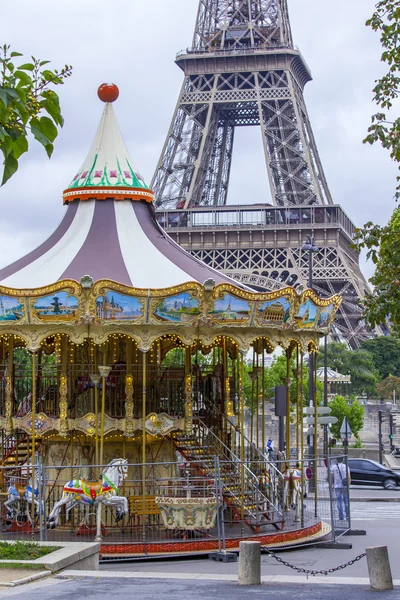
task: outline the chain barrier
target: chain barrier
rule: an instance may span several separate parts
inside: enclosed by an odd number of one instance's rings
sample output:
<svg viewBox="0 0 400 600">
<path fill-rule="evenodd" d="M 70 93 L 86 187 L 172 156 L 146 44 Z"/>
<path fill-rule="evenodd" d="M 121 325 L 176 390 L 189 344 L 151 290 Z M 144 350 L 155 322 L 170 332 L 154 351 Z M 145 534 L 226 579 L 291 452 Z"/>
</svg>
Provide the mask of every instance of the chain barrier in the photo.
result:
<svg viewBox="0 0 400 600">
<path fill-rule="evenodd" d="M 278 562 L 300 573 L 313 576 L 320 575 L 327 575 L 343 569 L 354 564 L 359 561 L 366 556 L 366 553 L 363 553 L 343 564 L 333 568 L 328 569 L 316 570 L 302 568 L 292 564 L 278 556 L 264 547 L 263 550 L 264 551 Z"/>
</svg>

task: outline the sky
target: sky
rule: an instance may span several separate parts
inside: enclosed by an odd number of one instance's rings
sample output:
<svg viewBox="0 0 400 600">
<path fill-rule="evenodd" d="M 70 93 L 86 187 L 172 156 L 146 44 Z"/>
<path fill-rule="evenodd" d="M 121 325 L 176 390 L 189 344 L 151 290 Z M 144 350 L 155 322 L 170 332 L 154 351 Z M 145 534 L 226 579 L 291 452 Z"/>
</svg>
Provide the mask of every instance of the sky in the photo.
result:
<svg viewBox="0 0 400 600">
<path fill-rule="evenodd" d="M 135 164 L 149 185 L 157 164 L 173 113 L 183 78 L 182 72 L 174 63 L 176 53 L 191 45 L 198 4 L 198 0 L 115 0 L 111 3 L 100 0 L 15 0 L 0 3 L 0 44 L 6 43 L 25 55 L 51 60 L 51 66 L 59 68 L 66 64 L 73 65 L 73 75 L 58 89 L 65 121 L 50 162 L 41 146 L 32 141 L 29 153 L 21 159 L 19 171 L 0 191 L 0 268 L 34 248 L 51 234 L 63 216 L 62 194 L 87 154 L 104 107 L 97 97 L 97 88 L 103 82 L 115 82 L 120 90 L 120 97 L 114 105 L 123 135 Z M 397 171 L 387 152 L 378 146 L 363 145 L 371 114 L 377 112 L 372 100 L 373 81 L 383 73 L 379 36 L 364 26 L 373 11 L 375 0 L 288 0 L 294 40 L 311 68 L 314 80 L 306 85 L 305 98 L 328 183 L 335 203 L 339 202 L 358 227 L 370 220 L 384 225 L 395 206 L 394 195 Z M 268 185 L 260 133 L 257 128 L 239 129 L 236 136 L 228 204 L 241 204 L 246 196 L 259 202 L 268 201 Z M 363 272 L 369 277 L 372 272 L 372 265 L 361 260 Z M 250 168 L 260 174 L 249 182 L 248 173 Z"/>
</svg>

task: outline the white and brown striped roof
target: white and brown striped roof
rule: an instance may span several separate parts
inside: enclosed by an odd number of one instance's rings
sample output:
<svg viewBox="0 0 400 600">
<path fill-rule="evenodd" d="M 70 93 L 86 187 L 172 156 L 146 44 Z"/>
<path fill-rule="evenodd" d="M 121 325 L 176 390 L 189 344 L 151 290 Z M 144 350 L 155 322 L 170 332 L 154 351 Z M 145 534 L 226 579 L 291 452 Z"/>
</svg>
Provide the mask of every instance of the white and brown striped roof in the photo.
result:
<svg viewBox="0 0 400 600">
<path fill-rule="evenodd" d="M 152 202 L 153 195 L 133 165 L 119 129 L 111 103 L 107 101 L 94 142 L 84 163 L 63 195 L 67 208 L 63 220 L 51 236 L 36 249 L 12 264 L 0 270 L 0 285 L 17 289 L 32 289 L 46 286 L 65 279 L 79 280 L 85 275 L 90 275 L 94 281 L 109 280 L 137 288 L 159 289 L 194 281 L 201 283 L 212 277 L 217 284 L 227 282 L 237 285 L 232 280 L 197 260 L 172 241 L 157 223 Z"/>
</svg>

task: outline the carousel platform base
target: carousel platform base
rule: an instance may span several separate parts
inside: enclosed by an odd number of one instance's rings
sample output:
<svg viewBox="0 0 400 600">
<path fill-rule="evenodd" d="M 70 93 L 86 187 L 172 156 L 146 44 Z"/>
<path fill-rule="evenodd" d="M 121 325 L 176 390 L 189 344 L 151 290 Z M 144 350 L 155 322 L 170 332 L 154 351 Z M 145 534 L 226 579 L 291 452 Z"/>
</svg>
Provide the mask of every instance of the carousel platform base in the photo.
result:
<svg viewBox="0 0 400 600">
<path fill-rule="evenodd" d="M 136 542 L 124 542 L 114 543 L 110 540 L 102 543 L 100 560 L 104 561 L 133 560 L 140 560 L 162 558 L 174 558 L 207 555 L 212 558 L 217 555 L 219 546 L 217 538 L 191 538 L 175 540 Z M 315 543 L 326 538 L 330 534 L 331 530 L 327 524 L 319 520 L 314 523 L 299 529 L 268 533 L 254 534 L 249 530 L 242 535 L 231 537 L 233 532 L 226 531 L 225 549 L 227 554 L 239 552 L 239 545 L 241 541 L 259 541 L 262 548 L 275 549 L 284 549 L 300 545 Z"/>
<path fill-rule="evenodd" d="M 154 530 L 147 528 L 145 532 L 145 540 L 141 527 L 123 531 L 106 527 L 103 531 L 103 538 L 100 557 L 102 561 L 144 560 L 215 555 L 219 550 L 218 538 L 216 529 L 209 531 L 178 531 L 174 532 L 158 528 Z M 239 523 L 225 524 L 225 553 L 238 553 L 240 541 L 258 541 L 264 549 L 283 549 L 320 542 L 329 535 L 331 531 L 330 527 L 319 518 L 312 518 L 308 516 L 303 526 L 298 523 L 286 521 L 284 529 L 277 531 L 267 531 L 257 534 Z M 79 526 L 73 529 L 69 526 L 61 526 L 52 530 L 47 530 L 45 537 L 50 541 L 79 541 Z M 34 532 L 29 532 L 19 528 L 17 532 L 7 528 L 2 531 L 2 540 L 37 540 L 41 539 L 39 531 L 36 527 Z M 85 535 L 85 542 L 95 538 L 94 532 Z"/>
</svg>

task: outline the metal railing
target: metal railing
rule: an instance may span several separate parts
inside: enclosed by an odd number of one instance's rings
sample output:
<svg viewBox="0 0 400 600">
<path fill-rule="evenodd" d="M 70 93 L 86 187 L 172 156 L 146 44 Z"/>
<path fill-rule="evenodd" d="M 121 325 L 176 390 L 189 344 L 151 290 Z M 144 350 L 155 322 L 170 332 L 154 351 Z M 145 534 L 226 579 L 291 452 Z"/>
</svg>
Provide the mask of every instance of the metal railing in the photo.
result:
<svg viewBox="0 0 400 600">
<path fill-rule="evenodd" d="M 174 209 L 162 211 L 157 210 L 157 221 L 165 230 L 180 229 L 204 230 L 208 229 L 226 229 L 227 227 L 268 229 L 294 227 L 314 228 L 330 226 L 340 227 L 352 238 L 354 234 L 355 226 L 340 206 L 335 205 L 329 206 L 307 207 L 289 207 L 285 208 L 262 205 L 250 205 L 246 206 L 197 207 L 186 209 Z"/>
<path fill-rule="evenodd" d="M 199 549 L 199 540 L 205 540 L 208 544 L 222 536 L 235 539 L 251 536 L 259 525 L 263 533 L 274 533 L 277 522 L 285 521 L 285 531 L 295 531 L 320 524 L 320 531 L 333 534 L 333 540 L 350 528 L 350 504 L 347 511 L 348 487 L 344 490 L 341 504 L 333 479 L 335 458 L 329 457 L 318 461 L 317 487 L 308 488 L 304 475 L 308 466 L 307 461 L 291 461 L 277 464 L 277 469 L 286 475 L 275 489 L 276 481 L 255 473 L 263 471 L 265 463 L 241 461 L 225 447 L 225 452 L 231 456 L 231 460 L 221 460 L 213 457 L 209 467 L 205 472 L 203 461 L 150 463 L 145 465 L 138 463 L 127 463 L 126 477 L 116 487 L 114 494 L 127 500 L 128 511 L 119 518 L 118 513 L 111 505 L 103 505 L 102 518 L 103 545 L 111 545 L 116 543 L 129 545 L 133 554 L 144 543 L 176 544 L 176 540 L 188 542 L 185 550 Z M 71 540 L 71 533 L 79 539 L 93 540 L 96 534 L 96 505 L 89 500 L 98 497 L 100 467 L 95 465 L 37 465 L 33 472 L 29 463 L 20 467 L 0 467 L 0 515 L 3 539 L 32 539 Z M 86 503 L 64 504 L 56 528 L 47 530 L 48 518 L 57 503 L 71 486 L 85 491 Z M 34 481 L 36 505 L 33 512 L 30 496 L 23 491 Z M 217 493 L 223 502 L 222 518 L 217 525 L 215 519 L 218 502 Z M 248 511 L 240 511 L 240 503 L 247 502 L 247 492 L 253 493 Z M 241 485 L 241 473 L 246 473 L 247 483 L 245 489 L 231 490 L 237 484 Z M 279 506 L 279 514 L 272 506 L 274 495 Z M 237 474 L 236 482 L 228 478 L 232 470 Z M 12 498 L 12 486 L 19 489 L 17 497 Z"/>
</svg>

